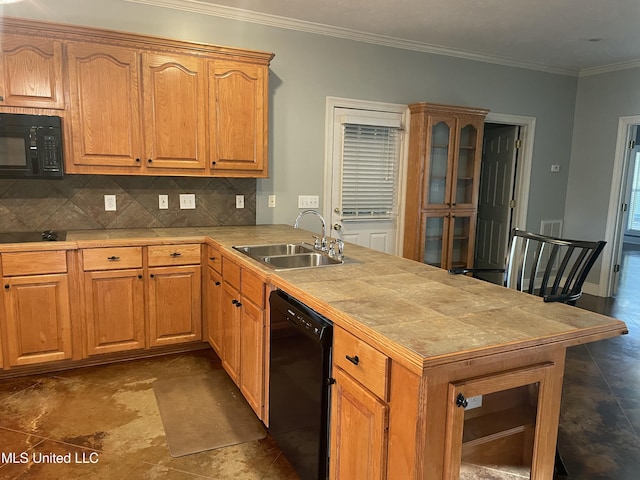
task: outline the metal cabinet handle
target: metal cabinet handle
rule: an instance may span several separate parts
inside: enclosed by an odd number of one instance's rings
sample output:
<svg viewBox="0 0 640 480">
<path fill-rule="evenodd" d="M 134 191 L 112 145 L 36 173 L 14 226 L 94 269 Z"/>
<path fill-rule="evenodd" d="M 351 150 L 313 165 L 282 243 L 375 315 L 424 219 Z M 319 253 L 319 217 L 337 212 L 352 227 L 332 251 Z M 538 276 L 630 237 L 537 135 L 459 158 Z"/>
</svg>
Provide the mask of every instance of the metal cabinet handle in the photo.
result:
<svg viewBox="0 0 640 480">
<path fill-rule="evenodd" d="M 155 275 L 154 274 L 150 274 L 150 278 L 155 278 Z"/>
<path fill-rule="evenodd" d="M 210 257 L 209 256 L 209 260 L 215 261 L 216 259 L 216 257 L 214 256 Z"/>
<path fill-rule="evenodd" d="M 10 285 L 9 284 L 5 284 L 4 287 L 4 288 L 8 290 L 10 287 Z"/>
<path fill-rule="evenodd" d="M 468 405 L 468 401 L 462 393 L 459 393 L 456 399 L 456 406 L 459 407 L 466 408 Z"/>
<path fill-rule="evenodd" d="M 140 158 L 136 158 L 135 161 L 138 163 L 140 163 L 141 159 Z"/>
<path fill-rule="evenodd" d="M 152 163 L 154 161 L 152 159 L 148 159 L 147 161 L 148 163 Z"/>
<path fill-rule="evenodd" d="M 235 305 L 236 304 L 239 302 L 235 299 L 232 299 L 231 303 Z"/>
<path fill-rule="evenodd" d="M 4 101 L 4 97 L 2 96 L 0 96 L 0 101 Z"/>
<path fill-rule="evenodd" d="M 217 286 L 218 286 L 222 283 L 220 281 L 216 281 L 214 284 Z"/>
<path fill-rule="evenodd" d="M 144 278 L 143 277 L 143 275 L 139 274 L 138 277 L 140 279 Z"/>
<path fill-rule="evenodd" d="M 173 252 L 169 255 L 172 257 L 177 257 L 181 256 L 181 253 L 177 252 Z"/>
<path fill-rule="evenodd" d="M 120 257 L 116 256 L 110 256 L 112 257 L 108 257 L 107 260 L 112 261 L 119 261 L 120 259 Z"/>
<path fill-rule="evenodd" d="M 358 365 L 359 363 L 359 357 L 356 355 L 352 357 L 348 355 L 345 355 L 346 359 L 355 365 Z"/>
<path fill-rule="evenodd" d="M 237 308 L 238 308 L 242 306 L 242 303 L 238 301 L 237 301 L 235 305 L 236 307 Z"/>
</svg>

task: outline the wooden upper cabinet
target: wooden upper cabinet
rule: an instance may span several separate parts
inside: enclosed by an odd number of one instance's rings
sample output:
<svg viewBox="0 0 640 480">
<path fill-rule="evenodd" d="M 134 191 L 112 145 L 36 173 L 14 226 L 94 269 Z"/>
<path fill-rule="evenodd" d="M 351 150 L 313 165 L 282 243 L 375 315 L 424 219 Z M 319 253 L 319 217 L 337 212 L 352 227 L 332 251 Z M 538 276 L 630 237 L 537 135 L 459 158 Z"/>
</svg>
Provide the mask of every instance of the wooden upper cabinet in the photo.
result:
<svg viewBox="0 0 640 480">
<path fill-rule="evenodd" d="M 88 173 L 85 167 L 91 167 L 94 173 L 125 173 L 129 170 L 140 171 L 142 163 L 141 159 L 144 153 L 141 130 L 140 105 L 140 79 L 139 54 L 137 50 L 106 45 L 73 43 L 67 45 L 70 108 L 73 146 L 72 163 L 67 160 L 67 173 Z"/>
<path fill-rule="evenodd" d="M 0 106 L 63 109 L 64 105 L 64 100 L 62 76 L 62 46 L 60 41 L 16 35 L 4 34 L 0 39 Z"/>
<path fill-rule="evenodd" d="M 208 62 L 209 99 L 209 109 L 210 164 L 213 172 L 228 170 L 253 176 L 266 176 L 268 108 L 268 68 L 265 66 L 213 60 Z M 258 171 L 262 175 L 255 175 Z"/>
<path fill-rule="evenodd" d="M 202 60 L 196 56 L 143 53 L 144 118 L 145 143 L 147 156 L 145 160 L 148 169 L 165 168 L 206 170 L 206 79 Z"/>
</svg>

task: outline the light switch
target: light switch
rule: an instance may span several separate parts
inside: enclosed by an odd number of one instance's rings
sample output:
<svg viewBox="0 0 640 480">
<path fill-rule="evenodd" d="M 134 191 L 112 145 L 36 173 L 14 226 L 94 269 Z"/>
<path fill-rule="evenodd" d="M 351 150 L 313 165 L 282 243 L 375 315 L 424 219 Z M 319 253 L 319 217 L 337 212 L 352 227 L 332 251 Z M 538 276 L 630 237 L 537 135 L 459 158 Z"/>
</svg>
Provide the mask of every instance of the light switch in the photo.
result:
<svg viewBox="0 0 640 480">
<path fill-rule="evenodd" d="M 104 195 L 105 211 L 115 211 L 117 210 L 116 205 L 116 195 Z"/>
<path fill-rule="evenodd" d="M 159 205 L 158 208 L 161 209 L 168 209 L 168 195 L 159 195 L 158 197 L 159 201 Z"/>
<path fill-rule="evenodd" d="M 195 201 L 195 194 L 181 194 L 179 195 L 180 203 L 180 209 L 194 209 L 196 208 Z"/>
</svg>

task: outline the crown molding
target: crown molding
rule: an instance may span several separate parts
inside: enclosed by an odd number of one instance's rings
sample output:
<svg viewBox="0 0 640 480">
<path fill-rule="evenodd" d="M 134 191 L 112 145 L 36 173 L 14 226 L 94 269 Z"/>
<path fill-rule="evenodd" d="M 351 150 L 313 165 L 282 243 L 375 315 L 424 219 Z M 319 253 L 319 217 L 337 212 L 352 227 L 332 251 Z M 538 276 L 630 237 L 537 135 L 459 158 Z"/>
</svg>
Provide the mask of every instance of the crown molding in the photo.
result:
<svg viewBox="0 0 640 480">
<path fill-rule="evenodd" d="M 128 2 L 172 9 L 275 27 L 356 41 L 390 47 L 415 51 L 513 67 L 535 70 L 544 72 L 569 76 L 578 76 L 580 72 L 574 69 L 555 67 L 514 59 L 449 48 L 430 44 L 343 28 L 267 14 L 254 12 L 238 8 L 217 5 L 197 0 L 123 0 Z"/>
<path fill-rule="evenodd" d="M 640 60 L 631 61 L 622 63 L 612 64 L 596 67 L 584 68 L 579 71 L 579 77 L 591 76 L 623 70 L 638 68 L 640 67 Z"/>
</svg>

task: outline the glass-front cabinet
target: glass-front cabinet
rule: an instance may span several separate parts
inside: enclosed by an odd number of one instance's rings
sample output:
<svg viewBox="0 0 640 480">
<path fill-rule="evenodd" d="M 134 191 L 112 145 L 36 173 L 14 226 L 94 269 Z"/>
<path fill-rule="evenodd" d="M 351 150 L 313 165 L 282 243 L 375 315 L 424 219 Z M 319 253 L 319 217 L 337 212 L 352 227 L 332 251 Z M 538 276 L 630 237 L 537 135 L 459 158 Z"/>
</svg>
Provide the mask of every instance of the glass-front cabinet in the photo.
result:
<svg viewBox="0 0 640 480">
<path fill-rule="evenodd" d="M 403 253 L 405 257 L 443 268 L 472 267 L 474 247 L 484 120 L 488 110 L 483 109 L 420 103 L 410 105 L 411 127 L 406 204 L 404 246 Z"/>
<path fill-rule="evenodd" d="M 495 478 L 489 475 L 501 472 L 499 478 L 536 478 L 536 472 L 542 459 L 534 455 L 534 447 L 547 433 L 549 418 L 538 414 L 544 402 L 550 401 L 544 396 L 554 364 L 550 362 L 458 382 L 450 383 L 448 393 L 445 477 L 460 479 Z"/>
<path fill-rule="evenodd" d="M 422 216 L 422 244 L 423 250 L 420 258 L 425 263 L 442 268 L 464 267 L 473 262 L 476 216 L 475 212 L 470 211 L 452 212 L 425 212 Z"/>
</svg>

